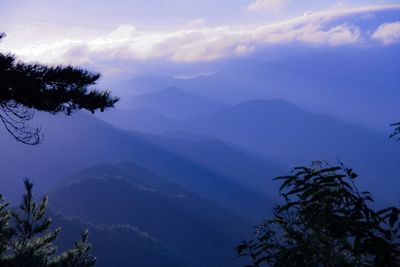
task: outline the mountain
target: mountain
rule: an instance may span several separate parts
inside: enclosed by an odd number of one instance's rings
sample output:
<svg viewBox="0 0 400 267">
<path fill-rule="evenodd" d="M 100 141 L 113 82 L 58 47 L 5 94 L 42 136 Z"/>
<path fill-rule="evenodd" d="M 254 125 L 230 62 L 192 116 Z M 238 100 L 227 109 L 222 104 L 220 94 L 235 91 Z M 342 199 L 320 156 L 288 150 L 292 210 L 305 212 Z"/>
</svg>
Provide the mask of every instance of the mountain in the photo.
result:
<svg viewBox="0 0 400 267">
<path fill-rule="evenodd" d="M 400 110 L 396 100 L 400 98 L 399 90 L 400 78 L 396 71 L 400 66 L 400 46 L 384 46 L 371 44 L 360 47 L 311 47 L 299 44 L 294 45 L 286 44 L 254 55 L 255 60 L 249 60 L 250 63 L 232 67 L 206 76 L 202 76 L 190 79 L 169 79 L 165 82 L 164 87 L 175 86 L 182 89 L 185 93 L 198 95 L 226 103 L 235 104 L 254 99 L 267 99 L 280 98 L 312 111 L 322 113 L 385 133 L 389 131 L 389 124 L 397 121 Z M 154 90 L 149 83 L 144 90 Z M 136 83 L 132 79 L 132 86 L 128 87 L 133 89 Z M 376 22 L 372 28 L 380 26 Z M 161 84 L 153 88 L 160 88 Z M 277 55 L 271 58 L 271 54 Z"/>
<path fill-rule="evenodd" d="M 251 151 L 247 151 L 239 147 L 225 143 L 217 139 L 205 136 L 179 132 L 175 133 L 176 137 L 171 133 L 165 137 L 143 134 L 143 138 L 164 148 L 184 158 L 192 161 L 199 165 L 216 172 L 224 176 L 229 177 L 238 183 L 250 188 L 255 191 L 260 192 L 273 199 L 278 191 L 278 183 L 271 181 L 274 178 L 290 172 L 292 165 L 285 164 L 281 161 L 277 160 L 278 155 L 269 158 L 265 155 Z M 301 162 L 298 158 L 297 165 Z"/>
<path fill-rule="evenodd" d="M 281 57 L 257 65 L 224 71 L 213 75 L 182 81 L 176 84 L 191 93 L 195 93 L 214 99 L 223 99 L 232 103 L 238 103 L 253 99 L 262 99 L 281 98 L 313 111 L 322 113 L 369 127 L 383 132 L 387 130 L 390 123 L 397 121 L 400 110 L 395 100 L 400 98 L 398 87 L 400 79 L 396 72 L 400 67 L 400 48 L 396 46 L 383 47 L 350 48 L 310 49 L 306 47 L 301 47 L 294 52 L 292 47 L 284 47 L 279 53 Z"/>
<path fill-rule="evenodd" d="M 93 244 L 92 253 L 97 259 L 96 266 L 119 266 L 123 267 L 142 266 L 158 266 L 173 267 L 188 266 L 188 263 L 174 251 L 162 244 L 153 237 L 137 228 L 130 225 L 115 225 L 95 224 L 84 221 L 76 216 L 67 216 L 59 212 L 50 212 L 49 215 L 53 221 L 54 228 L 61 228 L 58 239 L 54 242 L 60 252 L 71 248 L 74 243 L 79 237 L 83 229 L 89 229 L 89 233 L 90 243 Z"/>
<path fill-rule="evenodd" d="M 249 223 L 211 203 L 153 173 L 133 163 L 122 163 L 115 165 L 100 165 L 84 170 L 66 181 L 49 194 L 49 200 L 53 211 L 60 212 L 68 217 L 75 216 L 89 223 L 101 224 L 107 226 L 119 225 L 134 229 L 142 233 L 144 240 L 151 239 L 166 251 L 170 251 L 171 257 L 178 255 L 181 260 L 181 264 L 185 263 L 189 266 L 240 266 L 235 259 L 234 247 L 245 235 L 251 227 Z M 139 266 L 132 257 L 132 265 L 126 264 L 122 266 Z M 150 266 L 165 266 L 161 257 L 158 264 Z M 98 255 L 107 258 L 109 253 Z M 117 234 L 115 237 L 117 241 L 122 237 Z M 110 248 L 111 252 L 119 248 Z M 150 254 L 151 250 L 142 252 Z"/>
<path fill-rule="evenodd" d="M 97 114 L 97 117 L 105 121 L 118 128 L 125 130 L 131 130 L 155 134 L 162 134 L 166 132 L 173 131 L 191 131 L 194 127 L 189 125 L 184 122 L 177 119 L 169 118 L 153 110 L 146 108 L 139 108 L 137 109 L 114 109 L 103 113 Z"/>
<path fill-rule="evenodd" d="M 21 194 L 21 180 L 27 176 L 37 185 L 38 193 L 43 193 L 55 186 L 66 177 L 69 177 L 80 170 L 99 163 L 117 163 L 123 161 L 130 161 L 144 167 L 212 202 L 233 212 L 256 222 L 267 212 L 269 207 L 265 204 L 272 202 L 264 195 L 256 192 L 249 187 L 227 176 L 200 165 L 166 149 L 155 143 L 143 138 L 141 134 L 119 130 L 104 122 L 86 113 L 77 113 L 72 116 L 52 116 L 38 113 L 34 124 L 40 122 L 45 138 L 44 142 L 37 146 L 28 146 L 15 142 L 3 128 L 0 132 L 1 147 L 7 152 L 0 155 L 0 172 L 3 186 L 2 191 L 8 199 L 14 202 Z"/>
<path fill-rule="evenodd" d="M 400 157 L 400 152 L 397 144 L 390 140 L 385 136 L 331 117 L 306 111 L 283 100 L 255 100 L 244 102 L 207 116 L 190 121 L 195 125 L 203 129 L 209 134 L 223 140 L 246 147 L 259 152 L 293 153 L 303 157 L 315 159 L 325 159 L 336 162 L 338 158 L 358 170 L 363 174 L 370 175 L 369 179 L 365 180 L 369 182 L 369 186 L 378 184 L 378 179 L 386 178 L 385 182 L 379 185 L 381 195 L 387 197 L 397 197 L 397 193 L 393 186 L 399 185 L 396 178 L 399 170 L 397 161 Z"/>
<path fill-rule="evenodd" d="M 237 57 L 209 63 L 209 71 L 200 71 L 209 74 L 188 79 L 177 79 L 173 77 L 159 77 L 150 72 L 121 83 L 117 88 L 124 88 L 125 94 L 132 92 L 148 93 L 172 86 L 179 88 L 186 93 L 198 95 L 226 103 L 236 104 L 253 99 L 263 99 L 282 98 L 306 109 L 325 114 L 386 133 L 390 132 L 389 124 L 397 121 L 400 108 L 396 100 L 400 97 L 399 91 L 400 77 L 397 72 L 400 67 L 400 47 L 395 39 L 385 44 L 375 39 L 372 35 L 380 26 L 400 21 L 399 7 L 368 8 L 363 11 L 349 13 L 326 17 L 326 21 L 322 22 L 321 33 L 328 34 L 330 30 L 346 28 L 353 29 L 358 44 L 339 45 L 313 44 L 296 40 L 274 44 L 256 46 L 253 52 L 241 57 Z M 200 64 L 183 64 L 183 69 L 178 72 L 190 74 L 192 67 Z M 166 67 L 167 71 L 157 70 L 164 75 L 169 75 L 171 68 Z M 323 39 L 321 34 L 315 41 Z"/>
<path fill-rule="evenodd" d="M 230 142 L 243 145 L 257 151 L 263 152 L 290 153 L 314 157 L 330 154 L 336 155 L 344 147 L 353 142 L 361 142 L 360 137 L 369 138 L 382 141 L 387 141 L 380 135 L 367 130 L 325 115 L 309 112 L 278 98 L 277 100 L 252 100 L 241 103 L 207 116 L 191 120 L 193 124 L 204 129 L 209 134 Z M 337 142 L 339 138 L 341 142 Z"/>
<path fill-rule="evenodd" d="M 169 131 L 164 133 L 162 136 L 163 137 L 177 138 L 185 140 L 199 141 L 203 141 L 213 139 L 215 140 L 216 139 L 212 137 L 203 133 L 186 131 L 175 130 L 173 131 Z"/>
<path fill-rule="evenodd" d="M 130 97 L 132 97 L 162 90 L 166 88 L 174 87 L 176 79 L 168 76 L 163 76 L 147 75 L 145 76 L 141 76 L 125 80 L 121 79 L 110 84 L 109 83 L 109 87 L 113 89 L 118 95 L 122 95 L 126 97 L 121 99 L 122 104 L 128 104 Z"/>
<path fill-rule="evenodd" d="M 226 105 L 220 102 L 208 98 L 185 92 L 174 87 L 171 87 L 166 89 L 134 97 L 126 105 L 126 107 L 133 108 L 148 108 L 158 112 L 165 116 L 173 118 L 186 118 L 206 115 L 226 107 Z"/>
</svg>

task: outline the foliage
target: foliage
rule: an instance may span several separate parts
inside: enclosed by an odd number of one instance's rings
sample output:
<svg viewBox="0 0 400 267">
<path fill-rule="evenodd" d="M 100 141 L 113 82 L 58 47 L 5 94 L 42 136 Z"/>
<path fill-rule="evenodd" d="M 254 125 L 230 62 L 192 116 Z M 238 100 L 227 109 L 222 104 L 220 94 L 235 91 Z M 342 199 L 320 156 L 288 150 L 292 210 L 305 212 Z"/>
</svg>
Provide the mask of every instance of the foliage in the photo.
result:
<svg viewBox="0 0 400 267">
<path fill-rule="evenodd" d="M 40 128 L 33 129 L 28 125 L 28 121 L 32 119 L 34 115 L 34 110 L 42 111 L 54 114 L 62 112 L 68 115 L 77 110 L 85 109 L 93 113 L 97 110 L 104 111 L 105 108 L 113 107 L 118 100 L 116 97 L 112 97 L 109 91 L 105 91 L 89 90 L 88 88 L 95 85 L 101 75 L 70 66 L 48 66 L 37 64 L 28 64 L 16 61 L 15 56 L 8 54 L 0 54 L 0 119 L 9 133 L 18 141 L 26 144 L 35 145 L 41 142 Z M 5 35 L 0 33 L 0 41 Z"/>
<path fill-rule="evenodd" d="M 394 131 L 393 132 L 390 136 L 390 138 L 391 138 L 397 137 L 398 142 L 400 139 L 399 134 L 400 136 L 400 122 L 396 122 L 398 123 L 392 123 L 391 126 L 394 127 Z"/>
<path fill-rule="evenodd" d="M 277 205 L 274 210 L 272 219 L 266 221 L 257 227 L 255 240 L 243 241 L 237 248 L 238 255 L 247 257 L 252 261 L 248 266 L 254 267 L 267 266 L 400 266 L 400 227 L 399 208 L 391 207 L 376 211 L 371 208 L 372 196 L 369 192 L 359 192 L 354 182 L 358 175 L 353 170 L 342 166 L 332 167 L 322 162 L 315 163 L 310 167 L 303 167 L 295 168 L 292 175 L 276 178 L 281 181 L 280 194 L 284 201 L 282 205 Z"/>
<path fill-rule="evenodd" d="M 22 201 L 17 210 L 8 209 L 8 205 L 1 197 L 0 208 L 0 266 L 11 267 L 88 267 L 94 265 L 96 259 L 90 255 L 91 244 L 88 241 L 88 231 L 83 231 L 81 241 L 75 243 L 75 247 L 56 256 L 56 248 L 52 243 L 57 237 L 60 229 L 50 230 L 52 220 L 45 216 L 48 203 L 47 197 L 45 197 L 38 203 L 34 201 L 32 192 L 33 184 L 26 180 L 24 181 L 26 193 L 23 196 Z"/>
</svg>

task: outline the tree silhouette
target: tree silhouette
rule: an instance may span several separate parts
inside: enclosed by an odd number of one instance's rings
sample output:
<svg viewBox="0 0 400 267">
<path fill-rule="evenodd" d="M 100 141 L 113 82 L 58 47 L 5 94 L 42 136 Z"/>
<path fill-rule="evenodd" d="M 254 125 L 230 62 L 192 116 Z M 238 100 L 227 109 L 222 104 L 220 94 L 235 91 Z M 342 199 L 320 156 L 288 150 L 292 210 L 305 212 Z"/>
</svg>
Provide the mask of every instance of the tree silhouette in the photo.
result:
<svg viewBox="0 0 400 267">
<path fill-rule="evenodd" d="M 263 266 L 321 266 L 325 267 L 336 266 L 400 266 L 400 209 L 392 207 L 377 211 L 371 208 L 372 196 L 369 192 L 359 192 L 354 182 L 358 175 L 354 171 L 343 166 L 331 167 L 325 163 L 318 162 L 310 168 L 306 167 L 295 168 L 292 175 L 276 178 L 282 181 L 280 192 L 284 204 L 275 206 L 272 219 L 267 220 L 256 228 L 256 240 L 244 241 L 237 247 L 238 256 L 247 256 L 251 262 L 248 266 L 258 267 Z"/>
<path fill-rule="evenodd" d="M 47 66 L 39 64 L 27 64 L 16 60 L 15 56 L 8 54 L 0 54 L 0 119 L 9 133 L 18 141 L 25 144 L 34 145 L 39 144 L 42 139 L 39 128 L 31 128 L 27 122 L 34 117 L 34 110 L 42 111 L 54 114 L 62 112 L 68 115 L 77 110 L 85 109 L 93 113 L 97 110 L 104 111 L 106 108 L 113 107 L 118 100 L 116 97 L 112 97 L 109 91 L 100 91 L 93 89 L 89 90 L 89 86 L 94 86 L 101 76 L 100 74 L 77 68 L 70 66 Z M 0 34 L 0 40 L 5 37 L 5 34 Z"/>
<path fill-rule="evenodd" d="M 391 124 L 391 125 L 394 129 L 393 133 L 390 136 L 390 138 L 392 138 L 396 137 L 398 142 L 399 140 L 400 142 L 400 136 L 399 138 L 400 132 L 400 122 L 395 123 Z"/>
<path fill-rule="evenodd" d="M 8 209 L 8 204 L 0 196 L 0 266 L 11 267 L 88 267 L 94 265 L 96 259 L 90 255 L 91 244 L 88 241 L 88 230 L 82 232 L 81 241 L 76 242 L 74 248 L 56 255 L 57 249 L 52 243 L 57 237 L 60 229 L 53 230 L 49 230 L 52 220 L 46 216 L 48 202 L 45 196 L 39 203 L 35 202 L 33 198 L 33 184 L 28 180 L 24 180 L 25 190 L 22 201 L 17 210 Z"/>
<path fill-rule="evenodd" d="M 48 66 L 37 64 L 28 64 L 17 61 L 12 54 L 0 54 L 0 119 L 6 129 L 16 140 L 25 144 L 36 145 L 43 141 L 39 128 L 31 128 L 28 123 L 34 116 L 35 110 L 53 114 L 62 113 L 69 115 L 78 110 L 84 109 L 93 113 L 97 110 L 103 111 L 107 108 L 114 106 L 118 98 L 112 97 L 109 91 L 98 91 L 89 87 L 94 86 L 100 77 L 100 74 L 69 66 Z M 81 240 L 76 242 L 73 248 L 64 252 L 56 254 L 56 248 L 53 243 L 61 229 L 49 230 L 52 222 L 46 215 L 48 201 L 46 196 L 38 203 L 34 201 L 32 190 L 34 185 L 25 179 L 24 183 L 26 192 L 20 205 L 17 210 L 11 209 L 0 194 L 0 266 L 13 267 L 86 267 L 94 265 L 96 260 L 90 253 L 91 245 L 88 241 L 88 230 L 84 231 L 81 236 Z M 5 33 L 0 33 L 0 40 L 5 37 Z"/>
</svg>

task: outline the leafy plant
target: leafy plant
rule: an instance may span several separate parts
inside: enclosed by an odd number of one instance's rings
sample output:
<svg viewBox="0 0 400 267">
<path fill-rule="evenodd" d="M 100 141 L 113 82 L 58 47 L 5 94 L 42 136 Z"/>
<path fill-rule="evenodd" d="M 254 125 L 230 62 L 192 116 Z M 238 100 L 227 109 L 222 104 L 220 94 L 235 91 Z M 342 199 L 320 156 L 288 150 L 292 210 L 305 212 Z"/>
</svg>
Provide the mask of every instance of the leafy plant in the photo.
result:
<svg viewBox="0 0 400 267">
<path fill-rule="evenodd" d="M 16 140 L 25 144 L 36 145 L 40 143 L 42 139 L 39 128 L 31 128 L 28 123 L 34 116 L 34 110 L 41 111 L 53 114 L 62 113 L 69 115 L 78 110 L 85 109 L 93 113 L 97 110 L 103 111 L 107 108 L 113 107 L 118 100 L 118 97 L 112 97 L 110 91 L 99 91 L 88 88 L 95 86 L 101 75 L 96 73 L 70 66 L 49 66 L 37 64 L 29 64 L 18 61 L 12 54 L 0 54 L 0 120 L 6 129 Z M 5 37 L 5 33 L 0 33 L 0 40 Z"/>
<path fill-rule="evenodd" d="M 391 207 L 376 211 L 369 205 L 374 201 L 370 192 L 359 192 L 354 182 L 358 176 L 352 169 L 347 168 L 342 165 L 333 167 L 324 162 L 316 162 L 310 167 L 299 167 L 294 169 L 292 175 L 275 178 L 283 183 L 279 191 L 284 203 L 276 206 L 272 217 L 256 227 L 256 239 L 249 241 L 243 241 L 237 248 L 237 255 L 248 257 L 250 261 L 249 267 L 272 266 L 400 266 L 400 210 L 395 207 Z"/>
<path fill-rule="evenodd" d="M 52 220 L 46 216 L 48 201 L 46 196 L 39 202 L 35 202 L 33 198 L 33 184 L 28 180 L 24 180 L 25 192 L 22 201 L 17 210 L 9 209 L 9 204 L 5 202 L 1 196 L 0 201 L 0 266 L 11 267 L 88 267 L 94 265 L 96 260 L 90 253 L 91 245 L 88 241 L 88 232 L 86 229 L 82 234 L 81 241 L 76 242 L 74 248 L 56 255 L 57 249 L 52 243 L 57 237 L 60 229 L 50 230 Z"/>
<path fill-rule="evenodd" d="M 390 134 L 390 138 L 392 138 L 396 137 L 398 142 L 400 139 L 399 137 L 400 133 L 400 122 L 396 122 L 398 123 L 392 123 L 390 126 L 394 128 L 394 129 L 391 135 Z"/>
</svg>

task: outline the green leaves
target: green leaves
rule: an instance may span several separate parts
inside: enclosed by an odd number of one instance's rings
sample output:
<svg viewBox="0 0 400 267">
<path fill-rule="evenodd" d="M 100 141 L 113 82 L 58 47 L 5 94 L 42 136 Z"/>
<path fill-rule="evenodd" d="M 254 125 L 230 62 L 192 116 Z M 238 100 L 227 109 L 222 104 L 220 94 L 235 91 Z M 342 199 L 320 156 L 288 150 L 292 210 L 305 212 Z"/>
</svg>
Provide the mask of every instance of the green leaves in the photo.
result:
<svg viewBox="0 0 400 267">
<path fill-rule="evenodd" d="M 390 125 L 390 126 L 394 127 L 394 131 L 393 132 L 389 137 L 390 138 L 398 137 L 398 136 L 400 133 L 400 122 L 396 122 L 398 123 L 394 123 Z M 397 138 L 398 142 L 400 139 L 400 138 Z"/>
<path fill-rule="evenodd" d="M 27 64 L 18 62 L 13 55 L 7 54 L 0 54 L 0 120 L 4 125 L 6 129 L 16 140 L 26 144 L 35 145 L 41 142 L 40 128 L 31 129 L 27 123 L 34 115 L 33 109 L 54 114 L 62 112 L 69 115 L 78 110 L 85 109 L 93 113 L 97 110 L 103 111 L 107 108 L 112 108 L 119 99 L 116 97 L 112 97 L 110 91 L 105 90 L 101 91 L 93 89 L 88 89 L 93 87 L 101 76 L 99 73 L 94 73 L 83 69 L 75 68 L 71 66 L 48 66 L 37 64 Z M 0 39 L 5 36 L 0 33 Z"/>
<path fill-rule="evenodd" d="M 238 255 L 243 257 L 248 256 L 253 265 L 248 266 L 400 266 L 400 210 L 394 206 L 378 211 L 373 210 L 369 205 L 373 200 L 371 193 L 367 192 L 359 192 L 354 182 L 358 175 L 351 169 L 344 166 L 331 167 L 325 162 L 317 161 L 310 167 L 298 167 L 293 170 L 292 175 L 279 177 L 275 179 L 282 182 L 279 191 L 284 200 L 283 205 L 277 205 L 274 210 L 273 218 L 258 226 L 255 240 L 242 242 L 237 249 Z"/>
<path fill-rule="evenodd" d="M 50 230 L 52 220 L 46 217 L 46 213 L 48 204 L 48 200 L 46 196 L 38 203 L 34 201 L 33 194 L 33 184 L 27 179 L 24 180 L 25 190 L 19 209 L 10 211 L 7 204 L 0 195 L 0 266 L 13 267 L 46 267 L 50 266 L 57 267 L 88 267 L 94 265 L 96 259 L 90 255 L 91 245 L 88 241 L 88 232 L 86 229 L 82 234 L 81 241 L 75 242 L 75 247 L 56 256 L 56 248 L 52 243 L 57 237 L 60 229 Z"/>
<path fill-rule="evenodd" d="M 90 251 L 92 247 L 88 241 L 88 237 L 89 233 L 87 229 L 82 232 L 80 241 L 75 242 L 74 248 L 62 253 L 61 255 L 55 258 L 50 262 L 49 266 L 60 267 L 89 267 L 95 265 L 96 261 L 95 257 L 91 256 Z"/>
<path fill-rule="evenodd" d="M 389 220 L 389 224 L 391 228 L 393 228 L 395 224 L 395 223 L 399 221 L 399 216 L 400 210 L 396 208 L 392 208 L 392 213 L 390 215 Z"/>
</svg>

